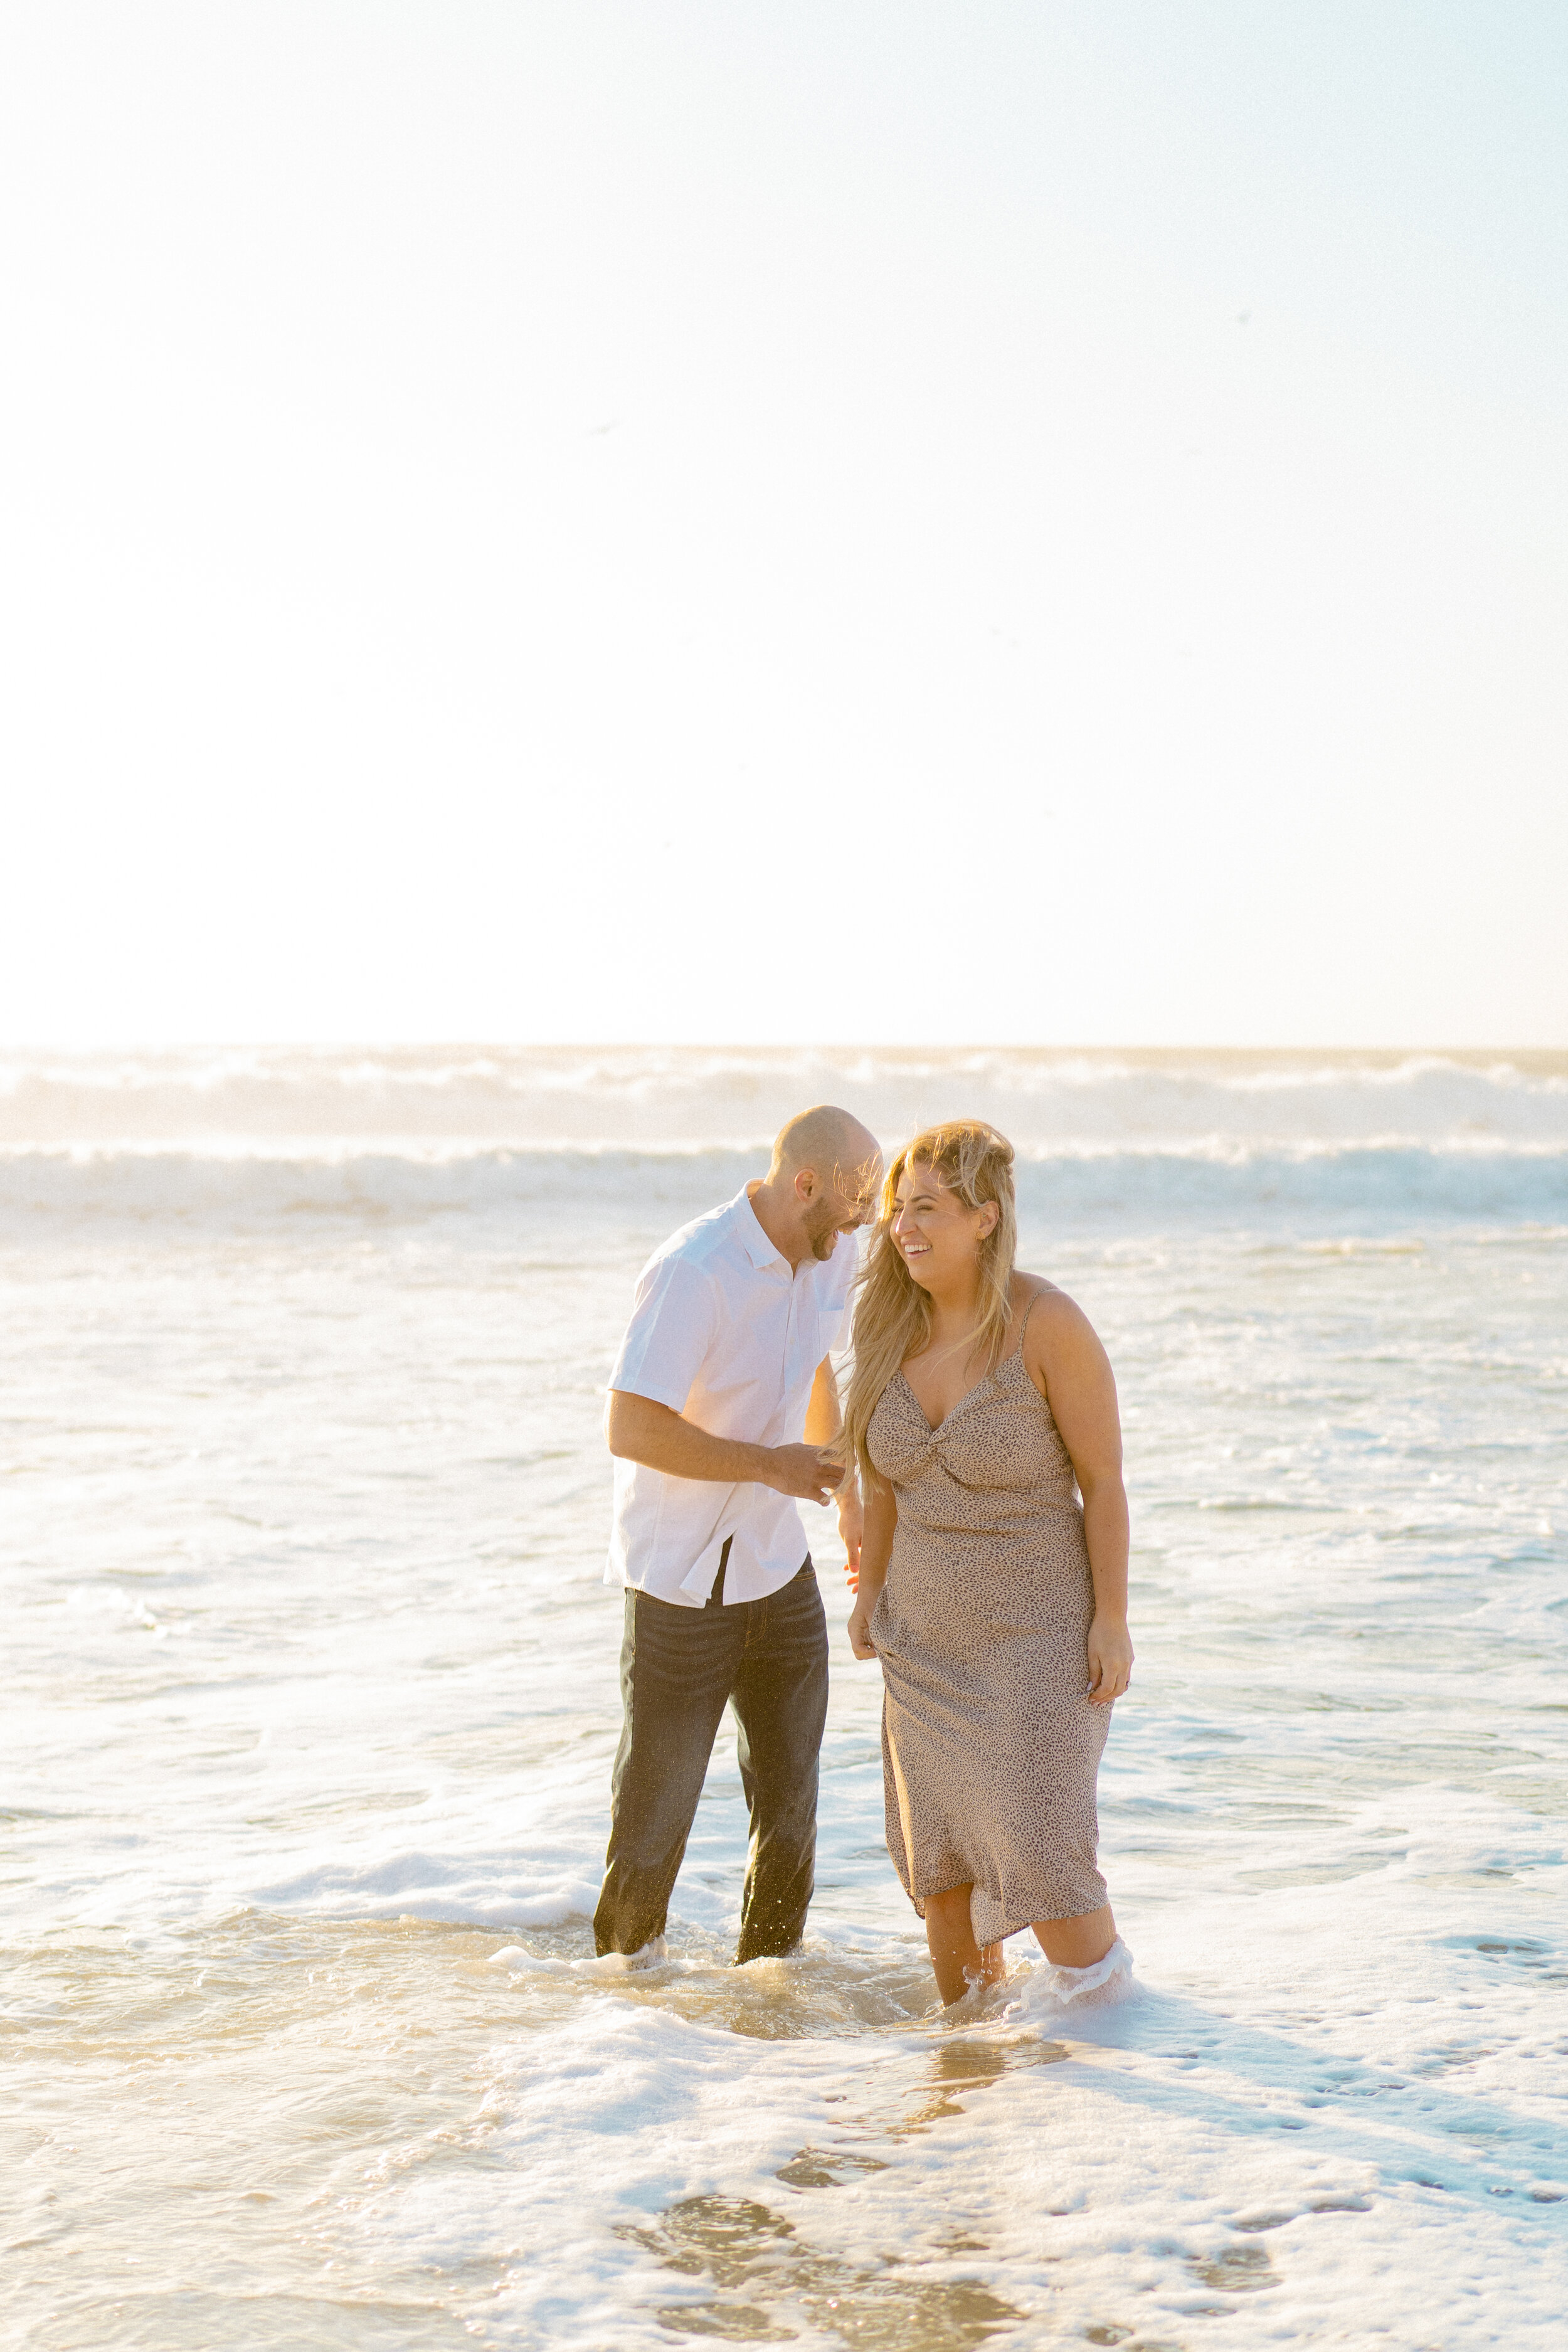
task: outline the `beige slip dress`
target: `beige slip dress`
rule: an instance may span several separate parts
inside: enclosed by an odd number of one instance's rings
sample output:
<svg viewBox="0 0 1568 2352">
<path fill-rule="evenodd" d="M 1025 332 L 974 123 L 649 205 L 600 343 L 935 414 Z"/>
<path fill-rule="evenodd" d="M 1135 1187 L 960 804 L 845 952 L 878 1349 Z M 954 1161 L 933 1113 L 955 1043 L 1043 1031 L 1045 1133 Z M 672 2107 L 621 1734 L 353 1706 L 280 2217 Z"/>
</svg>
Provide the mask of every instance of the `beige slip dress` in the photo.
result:
<svg viewBox="0 0 1568 2352">
<path fill-rule="evenodd" d="M 1097 1862 L 1096 1776 L 1111 1710 L 1089 1702 L 1086 1641 L 1094 1606 L 1080 1502 L 1067 1446 L 1021 1359 L 1032 1298 L 1012 1350 L 932 1429 L 901 1370 L 879 1400 L 867 1436 L 871 1461 L 897 1495 L 898 1523 L 887 1579 L 869 1624 L 884 1673 L 883 1748 L 888 1846 L 902 1885 L 922 1916 L 925 1896 L 971 1882 L 973 1930 L 982 1946 L 1009 1936 L 1035 1920 L 1081 1916 L 1108 1899 Z"/>
</svg>

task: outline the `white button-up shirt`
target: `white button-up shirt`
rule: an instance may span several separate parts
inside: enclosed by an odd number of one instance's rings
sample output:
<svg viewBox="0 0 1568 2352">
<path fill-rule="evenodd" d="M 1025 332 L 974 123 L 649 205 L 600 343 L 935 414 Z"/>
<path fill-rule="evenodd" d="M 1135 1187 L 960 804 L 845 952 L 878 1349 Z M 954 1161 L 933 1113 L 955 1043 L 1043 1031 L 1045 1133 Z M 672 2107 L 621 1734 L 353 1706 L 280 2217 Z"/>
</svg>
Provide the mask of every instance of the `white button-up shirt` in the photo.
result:
<svg viewBox="0 0 1568 2352">
<path fill-rule="evenodd" d="M 682 1227 L 653 1255 L 639 1276 L 634 1310 L 608 1386 L 646 1397 L 682 1413 L 709 1434 L 766 1446 L 802 1442 L 815 1372 L 826 1356 L 846 1339 L 858 1255 L 854 1235 L 840 1234 L 829 1259 L 806 1258 L 795 1269 L 767 1237 L 744 1189 L 732 1201 Z M 800 1570 L 808 1549 L 795 1501 L 757 1483 L 723 1484 L 680 1478 L 619 1457 L 616 1460 L 614 1525 L 606 1582 L 622 1583 L 678 1605 L 703 1606 L 711 1592 L 723 1544 L 731 1541 L 724 1591 L 725 1604 L 759 1599 L 779 1589 Z"/>
</svg>

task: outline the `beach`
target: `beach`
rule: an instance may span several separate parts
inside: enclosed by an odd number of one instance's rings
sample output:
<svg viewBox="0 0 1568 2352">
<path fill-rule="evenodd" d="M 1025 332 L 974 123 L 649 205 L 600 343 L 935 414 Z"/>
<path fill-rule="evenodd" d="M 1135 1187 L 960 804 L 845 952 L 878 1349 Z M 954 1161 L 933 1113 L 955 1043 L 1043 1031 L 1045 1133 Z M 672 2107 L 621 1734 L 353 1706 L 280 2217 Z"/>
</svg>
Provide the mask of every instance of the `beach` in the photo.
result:
<svg viewBox="0 0 1568 2352">
<path fill-rule="evenodd" d="M 0 2347 L 569 2347 L 605 2352 L 713 2339 L 932 2352 L 975 2345 L 1548 2347 L 1568 2305 L 1568 1055 L 472 1047 L 9 1055 L 0 1067 L 0 1246 L 8 1701 L 4 1718 L 6 2298 Z M 852 1661 L 832 1513 L 805 1510 L 834 1639 L 816 1900 L 802 1956 L 730 1969 L 746 1835 L 731 1727 L 721 1736 L 658 1966 L 594 1960 L 589 1924 L 607 1827 L 621 1601 L 603 1581 L 609 1499 L 603 1390 L 640 1264 L 661 1237 L 758 1174 L 781 1119 L 816 1099 L 842 1101 L 890 1143 L 942 1114 L 992 1118 L 1019 1147 L 1020 1263 L 1068 1288 L 1105 1338 L 1121 1388 L 1132 1517 L 1133 1691 L 1117 1708 L 1100 1782 L 1101 1856 L 1138 1987 L 1120 2009 L 1064 2011 L 1023 1937 L 1005 1990 L 964 2016 L 938 2014 L 921 1931 L 885 1855 L 877 1670 Z"/>
</svg>

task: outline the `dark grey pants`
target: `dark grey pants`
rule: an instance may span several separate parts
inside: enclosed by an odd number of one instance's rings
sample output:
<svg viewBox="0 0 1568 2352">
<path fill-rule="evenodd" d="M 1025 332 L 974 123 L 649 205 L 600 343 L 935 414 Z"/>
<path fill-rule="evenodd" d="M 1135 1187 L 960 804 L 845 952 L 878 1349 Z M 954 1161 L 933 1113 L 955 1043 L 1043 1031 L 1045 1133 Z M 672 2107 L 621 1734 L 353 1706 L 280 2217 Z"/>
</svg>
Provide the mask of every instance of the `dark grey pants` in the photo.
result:
<svg viewBox="0 0 1568 2352">
<path fill-rule="evenodd" d="M 595 1918 L 595 1950 L 631 1953 L 661 1935 L 724 1706 L 732 1703 L 738 1727 L 738 1759 L 752 1830 L 736 1961 L 790 1952 L 800 1940 L 813 1888 L 819 1748 L 826 1717 L 828 1678 L 826 1620 L 810 1557 L 790 1582 L 761 1601 L 689 1608 L 627 1591 L 621 1663 L 624 1724 L 614 1768 L 612 1823 L 604 1884 Z"/>
</svg>

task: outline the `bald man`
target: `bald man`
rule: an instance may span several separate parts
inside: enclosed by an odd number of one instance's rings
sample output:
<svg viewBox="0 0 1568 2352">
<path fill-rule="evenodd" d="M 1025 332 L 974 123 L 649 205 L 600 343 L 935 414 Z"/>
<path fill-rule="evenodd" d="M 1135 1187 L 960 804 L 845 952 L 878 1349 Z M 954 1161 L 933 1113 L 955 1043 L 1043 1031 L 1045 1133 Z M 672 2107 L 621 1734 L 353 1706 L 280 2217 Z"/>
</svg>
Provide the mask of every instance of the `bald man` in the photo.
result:
<svg viewBox="0 0 1568 2352">
<path fill-rule="evenodd" d="M 597 1951 L 635 1953 L 659 1940 L 724 1706 L 732 1705 L 752 1834 L 736 1962 L 789 1952 L 799 1943 L 813 1888 L 818 1756 L 827 1701 L 827 1643 L 823 1608 L 795 1497 L 823 1503 L 837 1490 L 840 1529 L 852 1560 L 858 1559 L 861 1503 L 826 1453 L 841 1424 L 829 1351 L 846 1337 L 856 1250 L 848 1237 L 872 1213 L 881 1165 L 876 1139 L 847 1112 L 826 1105 L 798 1115 L 778 1135 L 767 1175 L 672 1235 L 645 1265 L 611 1384 L 605 1434 L 616 1463 L 615 1523 L 607 1580 L 626 1587 L 621 1675 L 625 1723 L 614 1767 L 612 1829 L 595 1927 Z"/>
</svg>

